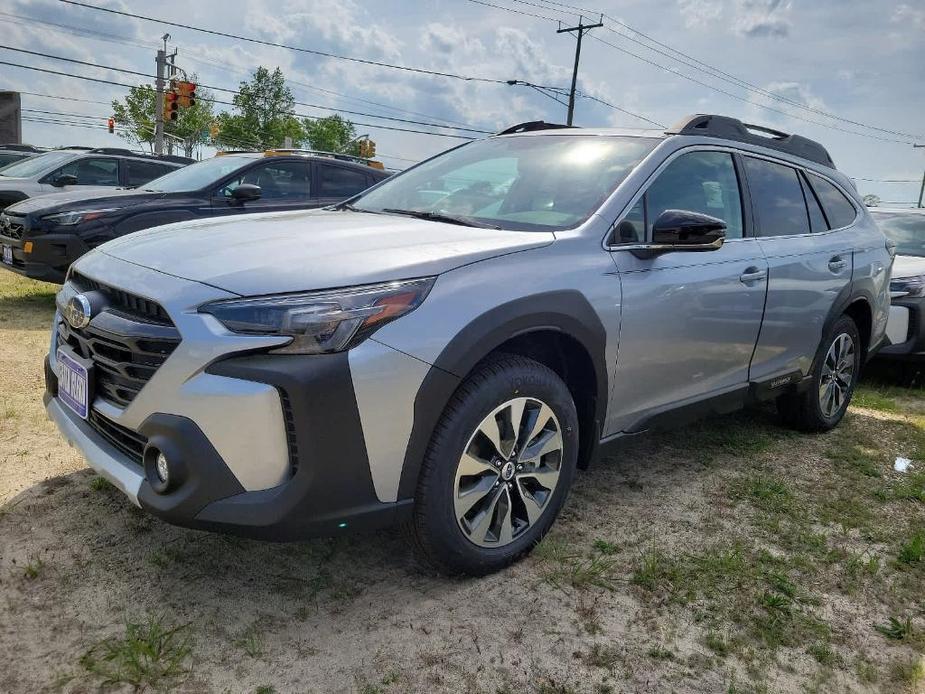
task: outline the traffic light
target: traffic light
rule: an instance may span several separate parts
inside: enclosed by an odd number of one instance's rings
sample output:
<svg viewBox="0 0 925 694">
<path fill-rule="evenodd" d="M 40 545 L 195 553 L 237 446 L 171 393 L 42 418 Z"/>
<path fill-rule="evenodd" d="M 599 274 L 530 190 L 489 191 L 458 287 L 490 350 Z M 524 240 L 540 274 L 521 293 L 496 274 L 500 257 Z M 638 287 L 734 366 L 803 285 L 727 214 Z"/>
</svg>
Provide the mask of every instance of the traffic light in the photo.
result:
<svg viewBox="0 0 925 694">
<path fill-rule="evenodd" d="M 179 81 L 177 85 L 178 100 L 180 108 L 189 108 L 195 105 L 195 96 L 196 84 L 188 81 Z"/>
<path fill-rule="evenodd" d="M 175 121 L 178 117 L 178 96 L 176 92 L 171 90 L 166 92 L 164 95 L 164 120 Z"/>
<path fill-rule="evenodd" d="M 108 120 L 108 131 L 111 135 L 112 134 L 114 133 L 115 123 L 114 118 L 110 117 Z"/>
</svg>

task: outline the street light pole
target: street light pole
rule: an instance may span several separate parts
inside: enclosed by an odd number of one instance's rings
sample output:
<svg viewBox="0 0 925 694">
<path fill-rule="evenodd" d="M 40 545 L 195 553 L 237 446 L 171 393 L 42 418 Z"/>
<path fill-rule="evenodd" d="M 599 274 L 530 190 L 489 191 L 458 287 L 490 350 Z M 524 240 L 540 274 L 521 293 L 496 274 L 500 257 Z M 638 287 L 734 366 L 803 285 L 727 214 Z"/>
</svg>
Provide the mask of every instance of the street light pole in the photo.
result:
<svg viewBox="0 0 925 694">
<path fill-rule="evenodd" d="M 917 207 L 922 209 L 923 205 L 923 196 L 925 196 L 925 172 L 923 172 L 922 185 L 921 183 L 919 198 L 918 197 Z M 925 144 L 913 144 L 913 148 L 925 148 Z"/>
</svg>

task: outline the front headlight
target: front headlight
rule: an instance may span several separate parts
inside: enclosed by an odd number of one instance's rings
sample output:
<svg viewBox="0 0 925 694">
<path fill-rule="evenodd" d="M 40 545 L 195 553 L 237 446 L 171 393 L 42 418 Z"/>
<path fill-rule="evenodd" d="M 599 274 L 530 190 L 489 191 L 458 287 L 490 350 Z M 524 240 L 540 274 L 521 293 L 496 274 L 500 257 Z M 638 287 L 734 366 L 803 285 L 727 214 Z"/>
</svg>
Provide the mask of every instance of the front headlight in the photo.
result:
<svg viewBox="0 0 925 694">
<path fill-rule="evenodd" d="M 891 298 L 913 298 L 925 296 L 925 275 L 919 275 L 892 279 L 890 285 L 890 290 Z"/>
<path fill-rule="evenodd" d="M 433 285 L 435 277 L 425 278 L 325 291 L 218 301 L 204 305 L 198 310 L 212 315 L 233 333 L 292 336 L 292 342 L 272 352 L 294 354 L 316 354 L 342 351 L 355 345 L 381 326 L 412 311 L 422 303 Z"/>
<path fill-rule="evenodd" d="M 51 222 L 59 226 L 66 226 L 75 225 L 85 221 L 90 221 L 98 218 L 107 213 L 115 211 L 120 208 L 109 208 L 105 209 L 72 211 L 53 214 L 42 217 L 43 221 Z"/>
</svg>

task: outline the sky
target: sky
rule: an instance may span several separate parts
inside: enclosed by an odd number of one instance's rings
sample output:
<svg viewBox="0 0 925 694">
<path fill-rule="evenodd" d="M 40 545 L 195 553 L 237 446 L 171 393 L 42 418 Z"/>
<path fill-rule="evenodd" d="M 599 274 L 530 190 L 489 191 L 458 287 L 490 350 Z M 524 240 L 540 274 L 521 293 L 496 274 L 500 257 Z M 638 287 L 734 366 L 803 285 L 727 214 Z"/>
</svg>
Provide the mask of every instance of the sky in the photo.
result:
<svg viewBox="0 0 925 694">
<path fill-rule="evenodd" d="M 236 40 L 96 11 L 51 0 L 0 0 L 0 22 L 5 28 L 0 60 L 103 79 L 101 84 L 0 64 L 0 90 L 23 91 L 23 141 L 39 145 L 126 146 L 104 128 L 112 100 L 127 92 L 112 82 L 139 83 L 145 78 L 12 51 L 19 48 L 153 75 L 154 55 L 166 31 L 181 67 L 198 75 L 200 83 L 234 89 L 260 65 L 281 68 L 298 103 L 297 112 L 321 117 L 342 108 L 371 115 L 349 115 L 360 134 L 370 134 L 385 165 L 397 169 L 460 143 L 464 139 L 382 129 L 381 125 L 479 137 L 478 133 L 376 119 L 380 116 L 494 131 L 531 119 L 564 123 L 567 107 L 529 87 L 503 84 L 507 79 L 563 88 L 569 87 L 576 39 L 556 28 L 603 18 L 604 27 L 586 33 L 582 47 L 575 125 L 644 128 L 671 125 L 690 113 L 717 113 L 818 140 L 826 146 L 839 169 L 856 179 L 858 190 L 887 202 L 915 203 L 925 168 L 925 148 L 914 149 L 911 143 L 925 144 L 925 0 L 902 2 L 839 0 L 353 0 L 159 0 L 83 0 L 88 3 L 218 31 L 335 54 L 503 82 L 465 80 L 386 68 Z"/>
</svg>

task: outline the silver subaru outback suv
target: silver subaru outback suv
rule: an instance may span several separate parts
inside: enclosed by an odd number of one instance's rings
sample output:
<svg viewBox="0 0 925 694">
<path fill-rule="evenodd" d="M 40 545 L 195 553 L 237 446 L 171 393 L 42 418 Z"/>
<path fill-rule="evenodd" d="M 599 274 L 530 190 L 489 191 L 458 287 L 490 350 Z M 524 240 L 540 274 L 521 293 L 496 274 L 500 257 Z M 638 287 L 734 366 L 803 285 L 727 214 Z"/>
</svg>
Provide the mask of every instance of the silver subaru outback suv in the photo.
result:
<svg viewBox="0 0 925 694">
<path fill-rule="evenodd" d="M 862 366 L 882 342 L 888 314 L 892 247 L 871 220 L 856 192 L 819 143 L 720 116 L 689 116 L 667 133 L 582 129 L 530 122 L 438 155 L 333 208 L 169 224 L 111 241 L 76 261 L 59 296 L 46 370 L 48 414 L 97 471 L 149 513 L 182 526 L 284 541 L 407 522 L 416 548 L 443 571 L 482 574 L 499 569 L 530 550 L 552 525 L 575 477 L 609 442 L 664 424 L 773 398 L 785 422 L 804 431 L 830 430 L 843 417 Z"/>
</svg>

